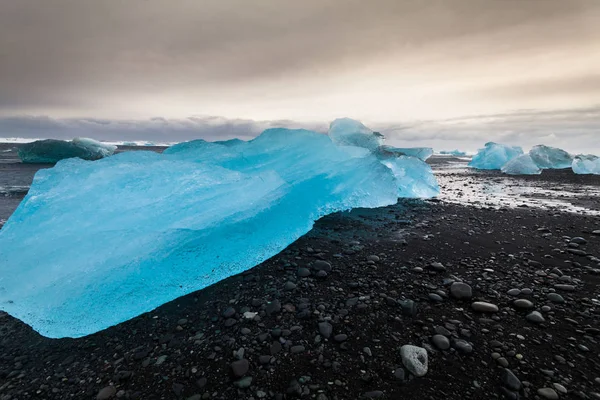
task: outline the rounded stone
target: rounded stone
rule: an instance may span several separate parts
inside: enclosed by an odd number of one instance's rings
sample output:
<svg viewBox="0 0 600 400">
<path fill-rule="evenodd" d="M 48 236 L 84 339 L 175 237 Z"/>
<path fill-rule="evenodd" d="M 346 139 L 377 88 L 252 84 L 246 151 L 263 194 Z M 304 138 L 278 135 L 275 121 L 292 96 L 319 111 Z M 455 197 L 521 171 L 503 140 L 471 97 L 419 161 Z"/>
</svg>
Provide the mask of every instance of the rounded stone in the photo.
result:
<svg viewBox="0 0 600 400">
<path fill-rule="evenodd" d="M 526 317 L 527 320 L 534 323 L 541 323 L 545 322 L 545 320 L 543 316 L 538 312 L 536 311 L 534 311 L 529 314 Z"/>
<path fill-rule="evenodd" d="M 414 376 L 419 377 L 426 375 L 428 368 L 428 358 L 427 351 L 423 348 L 417 346 L 409 345 L 405 345 L 401 347 L 401 357 L 403 365 L 411 372 Z"/>
<path fill-rule="evenodd" d="M 435 346 L 439 349 L 442 350 L 446 350 L 450 348 L 450 342 L 448 338 L 443 335 L 439 334 L 437 334 L 432 337 L 432 341 Z"/>
<path fill-rule="evenodd" d="M 530 309 L 534 307 L 534 304 L 530 301 L 526 299 L 518 299 L 513 302 L 514 307 L 520 309 Z"/>
<path fill-rule="evenodd" d="M 549 293 L 547 296 L 548 300 L 549 300 L 554 303 L 564 303 L 565 301 L 563 297 L 560 294 L 556 293 Z"/>
<path fill-rule="evenodd" d="M 97 400 L 107 400 L 113 397 L 116 393 L 116 388 L 113 386 L 109 386 L 102 388 L 98 393 L 96 397 Z"/>
<path fill-rule="evenodd" d="M 499 311 L 498 306 L 495 305 L 490 303 L 484 302 L 473 302 L 472 305 L 472 309 L 475 311 L 480 312 L 495 313 Z"/>
<path fill-rule="evenodd" d="M 559 397 L 555 390 L 551 388 L 541 388 L 537 390 L 538 395 L 546 399 L 553 400 L 557 400 L 560 398 Z"/>
<path fill-rule="evenodd" d="M 472 289 L 468 284 L 461 282 L 453 282 L 450 288 L 450 292 L 451 296 L 457 299 L 470 299 L 472 296 Z"/>
</svg>

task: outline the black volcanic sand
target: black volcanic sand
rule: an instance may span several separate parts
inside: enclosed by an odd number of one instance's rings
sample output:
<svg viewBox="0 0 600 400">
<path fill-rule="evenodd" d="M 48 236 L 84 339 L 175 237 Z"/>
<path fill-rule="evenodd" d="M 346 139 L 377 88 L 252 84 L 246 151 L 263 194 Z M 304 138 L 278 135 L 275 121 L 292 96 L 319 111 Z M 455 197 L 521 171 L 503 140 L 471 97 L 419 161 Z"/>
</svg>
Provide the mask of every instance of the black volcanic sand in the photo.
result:
<svg viewBox="0 0 600 400">
<path fill-rule="evenodd" d="M 85 338 L 52 340 L 42 337 L 21 322 L 5 314 L 0 318 L 0 399 L 293 399 L 381 399 L 600 398 L 600 296 L 600 231 L 600 218 L 533 208 L 495 209 L 412 199 L 391 207 L 335 214 L 319 220 L 314 229 L 278 255 L 251 270 L 164 305 L 154 311 Z M 400 349 L 406 343 L 426 348 L 428 355 L 428 374 L 413 378 L 403 366 Z M 449 290 L 453 281 L 461 281 L 472 287 L 472 298 L 455 299 Z M 475 300 L 496 304 L 499 312 L 481 313 L 471 308 Z M 598 198 L 586 199 L 598 210 Z M 470 179 L 484 179 L 486 175 L 473 174 Z M 588 179 L 600 186 L 597 178 Z"/>
</svg>

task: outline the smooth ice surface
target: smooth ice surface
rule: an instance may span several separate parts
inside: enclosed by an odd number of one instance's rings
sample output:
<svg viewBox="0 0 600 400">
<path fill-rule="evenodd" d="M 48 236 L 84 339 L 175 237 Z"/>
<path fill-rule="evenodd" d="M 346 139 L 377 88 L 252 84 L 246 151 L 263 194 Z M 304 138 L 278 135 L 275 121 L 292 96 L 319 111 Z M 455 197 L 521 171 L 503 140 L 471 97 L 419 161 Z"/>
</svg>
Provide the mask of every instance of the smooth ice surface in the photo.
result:
<svg viewBox="0 0 600 400">
<path fill-rule="evenodd" d="M 389 146 L 382 146 L 382 150 L 388 152 L 406 156 L 415 157 L 423 161 L 425 161 L 432 156 L 434 152 L 432 148 L 397 148 Z"/>
<path fill-rule="evenodd" d="M 579 155 L 574 158 L 572 165 L 572 169 L 574 173 L 579 174 L 591 174 L 600 175 L 600 157 L 593 155 Z"/>
<path fill-rule="evenodd" d="M 501 169 L 502 172 L 507 174 L 514 175 L 534 175 L 541 174 L 542 171 L 533 160 L 529 154 L 524 154 L 513 159 L 504 165 Z"/>
<path fill-rule="evenodd" d="M 536 145 L 529 152 L 529 154 L 537 166 L 542 169 L 562 169 L 571 167 L 573 160 L 573 156 L 561 149 L 542 145 Z"/>
<path fill-rule="evenodd" d="M 54 168 L 40 170 L 35 177 L 29 193 L 0 232 L 0 308 L 30 325 L 37 331 L 49 337 L 78 337 L 93 333 L 151 310 L 164 303 L 252 267 L 279 252 L 310 229 L 315 220 L 326 214 L 355 207 L 376 207 L 394 204 L 398 197 L 426 197 L 436 195 L 439 189 L 428 165 L 416 158 L 384 153 L 377 147 L 370 151 L 352 151 L 350 147 L 335 145 L 328 135 L 302 130 L 270 129 L 252 141 L 207 142 L 200 140 L 174 145 L 162 154 L 144 151 L 125 152 L 93 162 L 75 158 L 61 161 Z M 365 139 L 358 137 L 355 125 L 345 120 L 332 123 L 338 143 L 364 144 L 369 148 L 382 138 L 364 130 Z M 348 131 L 341 130 L 340 124 L 350 127 Z"/>
<path fill-rule="evenodd" d="M 112 145 L 105 144 L 89 138 L 76 138 L 71 141 L 67 141 L 51 139 L 41 140 L 25 144 L 19 148 L 18 154 L 23 163 L 55 163 L 61 160 L 76 157 L 86 160 L 97 160 L 112 155 L 117 147 Z"/>
<path fill-rule="evenodd" d="M 509 161 L 523 154 L 522 148 L 517 146 L 509 146 L 492 142 L 488 142 L 483 149 L 480 149 L 478 153 L 474 156 L 469 164 L 469 167 L 487 170 L 499 170 Z"/>
<path fill-rule="evenodd" d="M 464 152 L 457 150 L 453 150 L 449 151 L 441 151 L 440 154 L 445 155 L 450 155 L 460 157 L 460 156 L 464 156 L 468 155 Z"/>
</svg>

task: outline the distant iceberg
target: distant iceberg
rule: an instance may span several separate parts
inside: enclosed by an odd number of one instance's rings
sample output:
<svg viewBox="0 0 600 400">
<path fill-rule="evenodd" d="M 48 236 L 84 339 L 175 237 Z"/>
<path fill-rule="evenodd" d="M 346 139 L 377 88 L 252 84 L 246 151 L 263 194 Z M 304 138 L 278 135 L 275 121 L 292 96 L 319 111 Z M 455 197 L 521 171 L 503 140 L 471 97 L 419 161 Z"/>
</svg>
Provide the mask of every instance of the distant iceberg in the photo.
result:
<svg viewBox="0 0 600 400">
<path fill-rule="evenodd" d="M 542 169 L 561 169 L 570 168 L 573 162 L 573 156 L 561 149 L 543 145 L 536 145 L 529 152 L 529 154 L 537 166 Z"/>
<path fill-rule="evenodd" d="M 542 170 L 537 165 L 529 154 L 524 154 L 513 159 L 500 168 L 502 172 L 507 174 L 514 175 L 534 175 L 541 174 Z"/>
<path fill-rule="evenodd" d="M 499 170 L 508 162 L 524 153 L 521 147 L 515 146 L 509 146 L 492 142 L 488 142 L 483 149 L 480 149 L 478 153 L 474 156 L 468 165 L 473 168 L 485 170 Z"/>
<path fill-rule="evenodd" d="M 25 144 L 19 148 L 18 155 L 23 163 L 57 163 L 58 161 L 70 158 L 79 158 L 85 160 L 97 160 L 112 155 L 117 147 L 112 145 L 105 144 L 89 138 L 76 138 L 71 141 L 67 141 L 51 139 L 41 140 Z"/>
<path fill-rule="evenodd" d="M 452 150 L 450 151 L 440 151 L 440 154 L 443 155 L 450 155 L 458 157 L 466 156 L 467 154 L 468 153 L 457 150 Z"/>
<path fill-rule="evenodd" d="M 330 213 L 360 207 L 372 208 L 395 204 L 399 197 L 433 197 L 440 191 L 430 167 L 419 159 L 381 149 L 383 138 L 355 120 L 334 120 L 328 135 L 305 130 L 270 129 L 248 142 L 234 140 L 221 143 L 195 141 L 172 146 L 162 154 L 146 151 L 125 152 L 93 162 L 74 158 L 58 162 L 55 167 L 38 171 L 28 194 L 0 232 L 0 308 L 24 321 L 46 337 L 79 337 L 93 333 L 151 310 L 164 303 L 246 270 L 276 254 L 311 229 L 315 220 Z"/>
<path fill-rule="evenodd" d="M 579 174 L 589 174 L 600 175 L 600 157 L 593 155 L 579 155 L 574 158 L 572 164 L 572 169 L 574 173 Z"/>
</svg>

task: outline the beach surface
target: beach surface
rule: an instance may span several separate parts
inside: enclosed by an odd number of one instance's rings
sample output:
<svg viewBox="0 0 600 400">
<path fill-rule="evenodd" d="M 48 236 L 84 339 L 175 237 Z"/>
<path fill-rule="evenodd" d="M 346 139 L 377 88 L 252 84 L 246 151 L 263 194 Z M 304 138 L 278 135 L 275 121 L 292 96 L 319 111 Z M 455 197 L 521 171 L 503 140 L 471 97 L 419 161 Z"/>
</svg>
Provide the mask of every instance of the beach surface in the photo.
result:
<svg viewBox="0 0 600 400">
<path fill-rule="evenodd" d="M 322 400 L 372 398 L 391 399 L 600 398 L 600 214 L 600 176 L 577 176 L 569 171 L 545 171 L 541 176 L 511 177 L 498 173 L 467 170 L 465 158 L 435 157 L 430 160 L 443 190 L 439 198 L 427 201 L 406 200 L 389 207 L 332 214 L 318 221 L 313 230 L 276 256 L 246 272 L 166 304 L 153 311 L 93 335 L 78 339 L 46 339 L 4 312 L 0 317 L 0 399 L 279 399 L 306 398 Z M 409 374 L 400 349 L 405 345 L 419 346 L 427 350 L 428 370 L 422 378 Z M 2 209 L 6 219 L 26 192 L 27 183 L 16 182 L 12 186 L 24 186 L 23 193 L 4 196 Z M 0 177 L 10 168 L 23 168 L 10 163 L 0 164 Z M 18 173 L 33 177 L 33 168 Z"/>
</svg>

